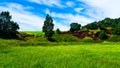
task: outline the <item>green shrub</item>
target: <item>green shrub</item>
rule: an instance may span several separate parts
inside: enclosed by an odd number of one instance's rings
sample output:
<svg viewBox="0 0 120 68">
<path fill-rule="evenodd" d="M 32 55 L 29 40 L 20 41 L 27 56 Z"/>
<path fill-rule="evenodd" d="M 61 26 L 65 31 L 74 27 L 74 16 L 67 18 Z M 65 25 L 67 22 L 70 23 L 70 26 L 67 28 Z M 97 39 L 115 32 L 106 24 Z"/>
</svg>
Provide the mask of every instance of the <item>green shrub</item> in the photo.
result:
<svg viewBox="0 0 120 68">
<path fill-rule="evenodd" d="M 116 26 L 113 30 L 113 34 L 120 35 L 120 25 Z"/>
<path fill-rule="evenodd" d="M 81 26 L 81 24 L 77 23 L 73 22 L 75 23 L 71 23 L 70 26 L 70 31 L 72 32 L 80 30 Z"/>
<path fill-rule="evenodd" d="M 120 42 L 120 35 L 113 35 L 106 41 L 113 42 Z"/>
<path fill-rule="evenodd" d="M 80 39 L 72 35 L 68 34 L 54 34 L 53 37 L 57 42 L 76 42 L 80 40 Z"/>
<path fill-rule="evenodd" d="M 59 34 L 61 33 L 60 29 L 58 28 L 57 27 L 56 33 Z"/>
<path fill-rule="evenodd" d="M 98 37 L 102 40 L 105 40 L 109 38 L 106 32 L 104 31 L 102 31 L 100 32 Z"/>
<path fill-rule="evenodd" d="M 94 30 L 98 29 L 98 25 L 97 22 L 93 22 L 91 23 L 90 23 L 84 26 L 85 28 L 89 29 Z"/>
<path fill-rule="evenodd" d="M 82 39 L 81 38 L 81 42 L 93 42 L 93 39 L 90 37 L 86 37 Z"/>
</svg>

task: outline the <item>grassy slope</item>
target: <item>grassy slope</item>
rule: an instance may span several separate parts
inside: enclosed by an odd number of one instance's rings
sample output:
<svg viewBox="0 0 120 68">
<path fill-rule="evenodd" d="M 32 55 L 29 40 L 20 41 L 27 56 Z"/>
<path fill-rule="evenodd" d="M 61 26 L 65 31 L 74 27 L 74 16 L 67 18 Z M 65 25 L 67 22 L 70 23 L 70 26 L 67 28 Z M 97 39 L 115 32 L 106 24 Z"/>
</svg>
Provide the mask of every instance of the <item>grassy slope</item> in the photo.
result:
<svg viewBox="0 0 120 68">
<path fill-rule="evenodd" d="M 51 46 L 53 47 L 47 46 L 37 46 L 31 47 L 33 46 L 25 47 L 14 47 L 7 51 L 4 51 L 0 53 L 0 68 L 120 68 L 120 46 L 117 44 L 120 44 L 120 43 L 100 43 L 102 44 L 99 43 L 90 45 L 89 44 L 83 45 L 78 45 L 58 46 Z"/>
<path fill-rule="evenodd" d="M 19 32 L 24 32 L 30 34 L 32 34 L 39 35 L 44 33 L 41 31 L 21 31 Z"/>
<path fill-rule="evenodd" d="M 58 36 L 60 35 L 55 35 L 54 38 L 57 39 L 58 42 L 53 43 L 49 42 L 45 39 L 43 35 L 41 35 L 41 32 L 37 32 L 30 31 L 26 32 L 32 34 L 40 35 L 39 37 L 35 38 L 30 38 L 30 39 L 26 41 L 14 40 L 6 40 L 0 39 L 0 68 L 120 68 L 120 46 L 119 38 L 117 42 L 110 42 L 109 41 L 100 43 L 95 43 L 91 41 L 91 39 L 86 38 L 81 41 L 73 37 L 70 36 L 72 35 L 64 35 Z M 108 40 L 113 41 L 115 38 L 115 41 L 116 41 L 116 36 Z M 78 41 L 76 42 L 69 42 L 69 41 L 73 40 L 71 41 Z M 21 46 L 28 46 L 26 47 L 19 47 Z M 55 46 L 57 45 L 62 45 L 60 46 Z M 63 42 L 63 41 L 67 41 L 67 42 Z M 118 39 L 118 36 L 117 37 Z M 43 46 L 40 46 L 41 45 Z"/>
</svg>

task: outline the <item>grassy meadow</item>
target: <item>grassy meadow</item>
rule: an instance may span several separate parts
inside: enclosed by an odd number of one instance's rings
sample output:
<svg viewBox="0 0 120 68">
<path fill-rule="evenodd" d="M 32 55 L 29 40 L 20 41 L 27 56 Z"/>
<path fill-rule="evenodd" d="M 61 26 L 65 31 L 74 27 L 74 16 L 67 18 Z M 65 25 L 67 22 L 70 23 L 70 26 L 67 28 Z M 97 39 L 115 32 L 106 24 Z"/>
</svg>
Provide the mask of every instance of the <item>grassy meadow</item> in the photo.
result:
<svg viewBox="0 0 120 68">
<path fill-rule="evenodd" d="M 18 31 L 20 32 L 24 32 L 28 34 L 32 34 L 36 35 L 45 34 L 43 32 L 39 31 Z"/>
<path fill-rule="evenodd" d="M 115 39 L 116 37 L 116 36 L 113 36 L 109 39 L 105 41 L 100 41 L 102 40 L 96 41 L 92 41 L 92 39 L 90 38 L 86 38 L 82 40 L 70 35 L 59 35 L 57 34 L 52 37 L 58 41 L 54 42 L 50 42 L 46 40 L 42 34 L 36 34 L 39 32 L 26 32 L 31 34 L 35 33 L 37 36 L 33 38 L 29 37 L 25 39 L 27 40 L 6 39 L 0 39 L 0 68 L 120 68 L 120 47 L 119 36 L 117 36 L 118 39 Z M 113 38 L 117 41 L 118 42 L 111 42 Z"/>
<path fill-rule="evenodd" d="M 54 46 L 38 46 L 20 47 L 20 46 L 9 48 L 11 49 L 3 50 L 0 54 L 0 68 L 120 68 L 120 46 L 118 45 L 119 43 L 110 44 L 102 43 L 103 44 L 83 45 L 70 45 L 64 46 L 66 45 Z"/>
</svg>

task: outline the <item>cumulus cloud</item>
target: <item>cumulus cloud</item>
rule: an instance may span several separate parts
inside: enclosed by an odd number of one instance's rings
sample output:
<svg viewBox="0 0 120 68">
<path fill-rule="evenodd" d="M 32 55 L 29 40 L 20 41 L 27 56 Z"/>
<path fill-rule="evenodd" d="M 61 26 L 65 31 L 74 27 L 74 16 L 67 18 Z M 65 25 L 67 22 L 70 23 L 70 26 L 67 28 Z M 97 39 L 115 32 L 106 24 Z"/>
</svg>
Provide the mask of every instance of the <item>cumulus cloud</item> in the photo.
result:
<svg viewBox="0 0 120 68">
<path fill-rule="evenodd" d="M 120 17 L 120 7 L 119 9 L 120 4 L 120 0 L 79 0 L 82 1 L 88 5 L 93 7 L 97 9 L 93 9 L 97 11 L 101 11 L 104 13 L 102 13 L 104 16 L 105 17 L 117 18 Z"/>
<path fill-rule="evenodd" d="M 27 0 L 27 3 L 33 2 L 32 7 L 28 6 L 24 6 L 21 4 L 16 3 L 12 3 L 12 0 L 10 4 L 9 2 L 4 3 L 0 3 L 0 12 L 3 11 L 10 11 L 10 12 L 12 16 L 14 21 L 18 22 L 18 23 L 20 26 L 21 30 L 41 30 L 44 20 L 45 13 L 47 14 L 50 14 L 53 18 L 55 26 L 55 30 L 56 28 L 60 28 L 62 30 L 68 30 L 69 28 L 70 23 L 75 22 L 77 22 L 83 25 L 85 25 L 94 21 L 97 21 L 102 19 L 106 17 L 116 18 L 120 17 L 120 11 L 119 7 L 120 5 L 120 0 L 77 0 L 73 1 L 53 0 Z M 37 12 L 36 12 L 37 10 L 33 8 L 36 8 L 37 7 L 33 4 L 39 4 L 40 7 L 46 7 L 41 9 L 41 12 Z M 35 12 L 34 12 L 29 10 L 35 10 Z M 42 16 L 39 15 L 39 13 L 42 15 Z M 38 13 L 38 15 L 36 15 L 36 14 Z M 70 9 L 74 9 L 72 10 L 71 10 Z M 76 3 L 77 1 L 77 5 Z M 27 5 L 29 5 L 28 3 Z M 45 10 L 45 12 L 43 11 Z M 69 12 L 69 10 L 71 11 Z"/>
<path fill-rule="evenodd" d="M 46 9 L 46 13 L 50 14 L 52 17 L 63 19 L 64 20 L 61 20 L 62 23 L 65 24 L 63 23 L 69 24 L 73 22 L 77 22 L 83 25 L 84 25 L 93 21 L 93 19 L 85 17 L 81 15 L 77 14 L 76 15 L 72 14 L 58 13 L 54 12 L 50 12 L 50 10 L 48 9 Z"/>
<path fill-rule="evenodd" d="M 69 30 L 70 29 L 69 25 L 64 25 L 63 22 L 54 20 L 54 25 L 55 25 L 54 29 L 56 30 L 58 28 L 63 31 Z"/>
<path fill-rule="evenodd" d="M 42 17 L 35 15 L 28 11 L 26 10 L 30 8 L 29 6 L 25 7 L 19 4 L 15 3 L 5 3 L 6 6 L 0 6 L 0 11 L 9 11 L 12 16 L 12 20 L 16 21 L 20 26 L 21 29 L 19 30 L 41 30 L 43 24 L 43 20 L 44 20 Z"/>
</svg>

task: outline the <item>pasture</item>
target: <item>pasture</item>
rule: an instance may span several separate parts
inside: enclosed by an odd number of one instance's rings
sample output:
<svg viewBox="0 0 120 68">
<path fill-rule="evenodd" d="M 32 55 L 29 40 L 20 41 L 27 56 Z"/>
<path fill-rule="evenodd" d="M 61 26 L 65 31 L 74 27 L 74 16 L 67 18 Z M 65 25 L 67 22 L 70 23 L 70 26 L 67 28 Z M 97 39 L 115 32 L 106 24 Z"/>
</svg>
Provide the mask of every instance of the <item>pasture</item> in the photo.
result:
<svg viewBox="0 0 120 68">
<path fill-rule="evenodd" d="M 78 39 L 73 36 L 69 35 L 54 35 L 54 38 L 58 41 L 56 42 L 50 42 L 45 39 L 43 35 L 40 34 L 39 36 L 27 39 L 27 40 L 6 39 L 0 39 L 0 68 L 120 68 L 120 43 L 118 38 L 117 42 L 109 42 L 112 41 L 111 39 L 104 41 L 93 42 L 91 38 L 86 38 L 82 40 Z M 114 39 L 114 37 L 111 38 Z M 37 35 L 37 32 L 36 33 Z M 115 37 L 116 39 L 116 36 Z M 73 42 L 70 42 L 71 41 Z"/>
<path fill-rule="evenodd" d="M 105 43 L 98 43 L 84 44 L 74 45 L 70 45 L 48 46 L 16 46 L 7 48 L 3 48 L 0 52 L 0 68 L 120 68 L 120 43 L 109 43 L 103 42 Z"/>
<path fill-rule="evenodd" d="M 30 34 L 34 34 L 36 35 L 45 34 L 41 31 L 18 31 L 20 32 L 24 32 Z"/>
</svg>

